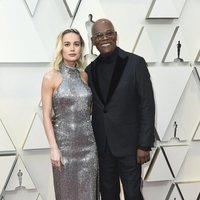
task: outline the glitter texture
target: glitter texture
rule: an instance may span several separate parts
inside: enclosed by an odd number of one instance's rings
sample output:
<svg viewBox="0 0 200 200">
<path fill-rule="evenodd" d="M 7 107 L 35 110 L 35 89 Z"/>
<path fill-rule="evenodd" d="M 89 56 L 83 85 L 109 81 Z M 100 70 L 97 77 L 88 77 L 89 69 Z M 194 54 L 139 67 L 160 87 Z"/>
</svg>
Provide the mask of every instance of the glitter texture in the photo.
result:
<svg viewBox="0 0 200 200">
<path fill-rule="evenodd" d="M 79 70 L 76 68 L 71 68 L 62 64 L 60 70 L 63 79 L 62 82 L 53 96 L 53 109 L 54 115 L 52 119 L 53 123 L 56 140 L 62 155 L 63 170 L 61 172 L 56 168 L 53 167 L 53 175 L 56 200 L 94 200 L 99 199 L 98 189 L 98 170 L 97 149 L 91 124 L 90 115 L 92 96 L 90 88 L 81 80 Z"/>
</svg>

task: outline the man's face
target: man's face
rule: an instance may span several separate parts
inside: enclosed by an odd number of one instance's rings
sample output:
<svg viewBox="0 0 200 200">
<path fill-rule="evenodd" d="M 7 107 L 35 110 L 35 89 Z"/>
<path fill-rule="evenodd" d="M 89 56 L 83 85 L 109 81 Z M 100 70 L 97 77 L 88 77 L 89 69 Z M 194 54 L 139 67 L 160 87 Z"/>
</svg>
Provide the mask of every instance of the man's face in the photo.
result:
<svg viewBox="0 0 200 200">
<path fill-rule="evenodd" d="M 117 36 L 117 32 L 114 29 L 112 24 L 106 21 L 98 21 L 93 28 L 92 33 L 92 39 L 93 45 L 95 45 L 97 49 L 98 49 L 101 54 L 108 54 L 112 52 L 116 47 Z"/>
</svg>

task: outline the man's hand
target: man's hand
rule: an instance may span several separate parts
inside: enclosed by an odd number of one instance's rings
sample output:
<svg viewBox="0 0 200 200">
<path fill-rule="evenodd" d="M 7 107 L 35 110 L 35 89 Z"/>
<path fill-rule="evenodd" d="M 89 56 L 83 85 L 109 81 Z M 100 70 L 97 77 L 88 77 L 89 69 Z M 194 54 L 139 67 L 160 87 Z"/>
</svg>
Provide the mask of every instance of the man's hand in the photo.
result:
<svg viewBox="0 0 200 200">
<path fill-rule="evenodd" d="M 137 149 L 137 163 L 139 164 L 143 164 L 149 161 L 150 159 L 150 151 L 146 151 L 139 149 Z"/>
</svg>

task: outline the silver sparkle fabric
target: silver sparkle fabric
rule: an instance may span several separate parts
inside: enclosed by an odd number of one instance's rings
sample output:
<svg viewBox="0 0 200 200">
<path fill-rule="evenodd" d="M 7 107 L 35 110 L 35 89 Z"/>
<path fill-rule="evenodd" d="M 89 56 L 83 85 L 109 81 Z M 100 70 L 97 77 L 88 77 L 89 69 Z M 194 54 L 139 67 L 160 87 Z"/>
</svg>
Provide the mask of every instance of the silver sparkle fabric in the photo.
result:
<svg viewBox="0 0 200 200">
<path fill-rule="evenodd" d="M 62 64 L 60 70 L 63 79 L 62 82 L 55 93 L 54 93 L 52 102 L 54 114 L 53 119 L 52 118 L 56 140 L 62 155 L 63 170 L 61 172 L 56 168 L 53 167 L 53 175 L 56 200 L 94 200 L 98 199 L 97 162 L 97 154 L 96 145 L 91 124 L 90 115 L 92 96 L 90 88 L 81 80 L 78 69 L 74 68 L 70 68 Z"/>
</svg>

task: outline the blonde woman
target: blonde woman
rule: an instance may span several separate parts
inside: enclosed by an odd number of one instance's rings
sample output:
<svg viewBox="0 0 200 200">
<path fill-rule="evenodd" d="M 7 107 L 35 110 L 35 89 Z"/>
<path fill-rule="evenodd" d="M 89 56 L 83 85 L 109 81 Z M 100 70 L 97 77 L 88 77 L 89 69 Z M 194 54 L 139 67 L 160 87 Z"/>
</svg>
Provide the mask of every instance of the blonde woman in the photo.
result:
<svg viewBox="0 0 200 200">
<path fill-rule="evenodd" d="M 84 42 L 79 32 L 75 29 L 67 29 L 58 36 L 57 41 L 55 55 L 53 62 L 53 69 L 45 74 L 43 78 L 41 96 L 42 94 L 43 120 L 44 127 L 49 142 L 51 153 L 51 159 L 53 170 L 54 186 L 55 190 L 56 200 L 93 200 L 98 199 L 97 189 L 97 156 L 96 145 L 90 119 L 90 113 L 92 97 L 90 89 L 87 84 L 87 74 L 79 69 L 81 66 L 81 59 L 84 46 Z"/>
</svg>

